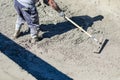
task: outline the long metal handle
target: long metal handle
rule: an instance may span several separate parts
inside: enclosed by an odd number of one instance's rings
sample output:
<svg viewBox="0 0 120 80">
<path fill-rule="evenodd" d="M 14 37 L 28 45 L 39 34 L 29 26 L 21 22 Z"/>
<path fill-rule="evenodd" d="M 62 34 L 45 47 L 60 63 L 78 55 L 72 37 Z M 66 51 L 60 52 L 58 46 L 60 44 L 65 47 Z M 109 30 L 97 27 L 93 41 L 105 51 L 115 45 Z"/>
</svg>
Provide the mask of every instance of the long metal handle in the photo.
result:
<svg viewBox="0 0 120 80">
<path fill-rule="evenodd" d="M 81 30 L 91 38 L 93 38 L 93 40 L 99 43 L 98 40 L 87 32 L 77 24 L 74 22 L 69 18 L 65 16 L 65 20 L 66 19 L 74 25 Z"/>
</svg>

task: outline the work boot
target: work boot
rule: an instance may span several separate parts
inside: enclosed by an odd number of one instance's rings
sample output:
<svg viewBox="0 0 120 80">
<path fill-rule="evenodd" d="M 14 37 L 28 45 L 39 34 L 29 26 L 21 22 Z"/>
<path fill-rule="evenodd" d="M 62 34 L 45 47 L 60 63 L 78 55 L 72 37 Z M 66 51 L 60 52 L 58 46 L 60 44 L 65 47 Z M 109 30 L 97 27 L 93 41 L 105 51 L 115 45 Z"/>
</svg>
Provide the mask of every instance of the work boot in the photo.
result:
<svg viewBox="0 0 120 80">
<path fill-rule="evenodd" d="M 35 35 L 33 37 L 32 35 L 32 39 L 31 42 L 34 43 L 39 41 L 43 39 L 42 34 L 41 36 Z"/>
<path fill-rule="evenodd" d="M 13 36 L 14 39 L 18 38 L 20 35 L 20 28 L 19 30 L 15 30 L 15 32 Z"/>
</svg>

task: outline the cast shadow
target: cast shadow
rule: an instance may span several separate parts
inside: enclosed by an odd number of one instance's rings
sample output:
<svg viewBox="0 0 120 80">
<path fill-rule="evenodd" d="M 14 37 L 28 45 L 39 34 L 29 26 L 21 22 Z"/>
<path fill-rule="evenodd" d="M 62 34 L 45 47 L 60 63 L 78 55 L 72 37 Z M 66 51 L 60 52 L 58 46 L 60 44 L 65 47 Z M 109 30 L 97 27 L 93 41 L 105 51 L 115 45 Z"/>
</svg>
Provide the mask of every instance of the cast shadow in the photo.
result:
<svg viewBox="0 0 120 80">
<path fill-rule="evenodd" d="M 91 17 L 87 15 L 82 15 L 84 16 L 76 16 L 71 18 L 71 19 L 85 30 L 86 30 L 86 32 L 89 27 L 93 27 L 91 26 L 95 23 L 93 22 L 99 21 L 103 21 L 101 20 L 105 18 L 101 15 L 95 16 L 96 17 Z"/>
<path fill-rule="evenodd" d="M 0 52 L 1 52 L 17 64 L 23 69 L 26 71 L 38 80 L 74 80 L 68 76 L 54 67 L 48 63 L 41 59 L 31 52 L 27 50 L 23 47 L 19 45 L 12 40 L 7 37 L 1 33 L 0 34 Z"/>
<path fill-rule="evenodd" d="M 67 32 L 68 31 L 72 30 L 72 29 L 76 28 L 74 25 L 67 21 L 59 23 L 55 24 L 57 25 L 53 24 L 49 24 L 45 25 L 45 24 L 40 26 L 40 30 L 44 32 L 43 37 L 46 38 L 50 38 L 56 35 L 59 35 Z M 104 17 L 102 15 L 94 16 L 96 17 L 91 17 L 87 15 L 83 16 L 79 16 L 71 17 L 70 19 L 76 23 L 85 30 L 87 31 L 88 27 L 91 27 L 94 23 L 95 22 L 100 20 L 101 21 Z"/>
</svg>

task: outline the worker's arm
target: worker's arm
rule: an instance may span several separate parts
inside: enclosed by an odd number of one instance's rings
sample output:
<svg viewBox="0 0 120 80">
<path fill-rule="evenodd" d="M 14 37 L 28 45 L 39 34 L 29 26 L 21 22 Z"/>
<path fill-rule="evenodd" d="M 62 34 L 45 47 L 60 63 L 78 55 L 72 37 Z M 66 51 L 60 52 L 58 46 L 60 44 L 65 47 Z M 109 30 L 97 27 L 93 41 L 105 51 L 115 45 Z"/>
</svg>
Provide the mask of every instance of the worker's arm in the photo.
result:
<svg viewBox="0 0 120 80">
<path fill-rule="evenodd" d="M 48 0 L 48 4 L 55 10 L 59 13 L 59 15 L 63 17 L 64 16 L 65 16 L 63 11 L 62 11 L 54 0 Z"/>
<path fill-rule="evenodd" d="M 62 11 L 59 7 L 55 2 L 54 0 L 48 0 L 48 4 L 54 9 L 58 12 L 61 12 Z"/>
</svg>

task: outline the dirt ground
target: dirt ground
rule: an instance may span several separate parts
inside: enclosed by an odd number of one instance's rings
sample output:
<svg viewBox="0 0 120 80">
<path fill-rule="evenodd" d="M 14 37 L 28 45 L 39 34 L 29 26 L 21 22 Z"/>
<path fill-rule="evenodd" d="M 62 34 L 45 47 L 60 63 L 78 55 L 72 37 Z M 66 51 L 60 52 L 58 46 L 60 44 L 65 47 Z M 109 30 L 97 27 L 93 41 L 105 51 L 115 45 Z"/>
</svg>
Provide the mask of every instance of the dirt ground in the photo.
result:
<svg viewBox="0 0 120 80">
<path fill-rule="evenodd" d="M 26 24 L 22 26 L 22 34 L 19 38 L 14 40 L 13 38 L 15 22 L 17 17 L 13 4 L 13 0 L 0 0 L 0 80 L 120 80 L 120 44 L 120 29 L 119 25 L 120 15 L 119 17 L 120 11 L 120 1 L 118 0 L 93 0 L 89 1 L 85 0 L 55 0 L 58 4 L 65 12 L 66 16 L 67 16 L 75 22 L 81 26 L 89 33 L 96 37 L 99 40 L 103 39 L 107 39 L 109 40 L 107 44 L 101 53 L 99 54 L 94 53 L 98 46 L 96 42 L 90 38 L 84 33 L 69 22 L 63 18 L 59 17 L 58 13 L 51 8 L 52 7 L 46 6 L 44 9 L 42 6 L 38 7 L 39 16 L 40 18 L 41 30 L 39 34 L 44 36 L 44 39 L 36 43 L 32 43 L 30 38 L 30 34 L 27 31 L 28 28 Z"/>
</svg>

